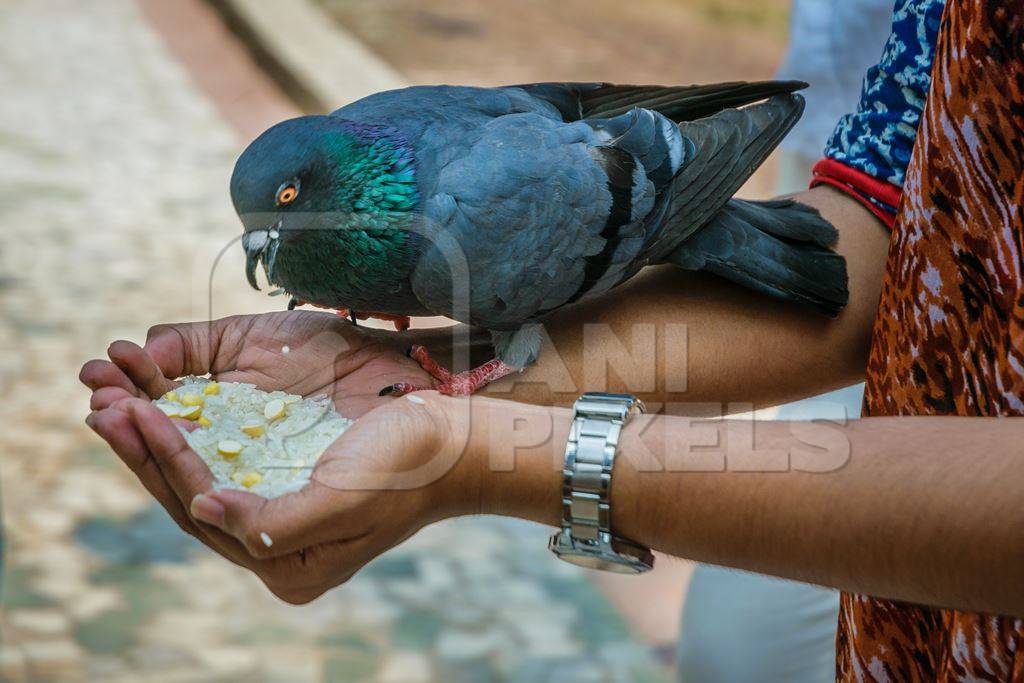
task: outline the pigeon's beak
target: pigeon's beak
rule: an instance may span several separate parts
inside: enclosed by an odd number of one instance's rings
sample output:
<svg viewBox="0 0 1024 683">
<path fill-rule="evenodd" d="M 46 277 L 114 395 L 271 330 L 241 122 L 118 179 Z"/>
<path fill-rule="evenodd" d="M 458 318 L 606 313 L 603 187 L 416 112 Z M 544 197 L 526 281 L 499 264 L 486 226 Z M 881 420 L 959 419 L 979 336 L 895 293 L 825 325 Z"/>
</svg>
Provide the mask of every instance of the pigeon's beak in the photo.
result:
<svg viewBox="0 0 1024 683">
<path fill-rule="evenodd" d="M 268 281 L 273 283 L 273 270 L 279 245 L 279 231 L 281 222 L 279 221 L 269 229 L 253 230 L 245 232 L 242 237 L 242 245 L 246 255 L 246 276 L 249 283 L 254 289 L 259 290 L 256 275 L 257 265 L 262 261 Z"/>
</svg>

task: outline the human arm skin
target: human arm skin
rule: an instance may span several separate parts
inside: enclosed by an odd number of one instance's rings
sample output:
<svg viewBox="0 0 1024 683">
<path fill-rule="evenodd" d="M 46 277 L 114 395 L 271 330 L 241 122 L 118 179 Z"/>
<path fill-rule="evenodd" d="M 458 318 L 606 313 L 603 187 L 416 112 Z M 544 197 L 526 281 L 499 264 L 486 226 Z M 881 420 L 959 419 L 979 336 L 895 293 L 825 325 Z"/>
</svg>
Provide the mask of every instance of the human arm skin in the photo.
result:
<svg viewBox="0 0 1024 683">
<path fill-rule="evenodd" d="M 731 420 L 697 425 L 687 418 L 651 414 L 634 419 L 624 429 L 611 487 L 612 531 L 670 555 L 780 576 L 885 598 L 1006 615 L 1024 615 L 1024 585 L 1015 574 L 1024 561 L 1024 523 L 1019 466 L 1024 454 L 1024 418 L 908 417 L 856 419 L 845 426 Z M 256 573 L 282 600 L 305 603 L 351 578 L 362 566 L 430 523 L 462 515 L 499 514 L 555 525 L 560 521 L 562 455 L 571 420 L 571 411 L 478 397 L 457 399 L 420 391 L 421 403 L 402 398 L 381 404 L 356 421 L 325 453 L 304 490 L 270 500 L 245 492 L 213 489 L 209 469 L 187 446 L 175 425 L 149 402 L 129 395 L 102 397 L 96 392 L 88 421 L 181 525 L 228 559 Z"/>
<path fill-rule="evenodd" d="M 819 444 L 831 440 L 832 452 L 814 454 L 796 438 L 792 422 L 756 422 L 756 466 L 770 461 L 769 450 L 793 451 L 792 466 L 832 470 L 823 472 L 735 472 L 752 459 L 744 428 L 731 421 L 695 426 L 686 418 L 644 415 L 625 428 L 611 488 L 613 530 L 620 535 L 670 555 L 814 583 L 875 596 L 946 607 L 1008 615 L 1024 616 L 1024 587 L 1015 570 L 1024 563 L 1024 512 L 1020 466 L 1024 458 L 1024 418 L 909 417 L 865 418 L 844 425 L 817 426 Z M 472 430 L 466 456 L 479 465 L 481 511 L 559 524 L 561 471 L 551 466 L 568 434 L 571 418 L 569 410 L 477 401 L 472 409 Z M 497 472 L 488 462 L 488 451 L 509 434 L 512 421 L 517 419 L 516 442 L 541 445 L 517 449 L 515 469 Z M 689 449 L 690 444 L 708 442 L 709 430 L 719 438 L 716 446 Z M 445 410 L 461 421 L 460 409 L 450 403 Z M 679 471 L 685 469 L 707 470 L 727 462 L 726 471 Z M 501 430 L 502 438 L 494 439 L 493 429 Z"/>
<path fill-rule="evenodd" d="M 554 348 L 544 348 L 537 364 L 492 386 L 505 397 L 536 404 L 569 403 L 584 391 L 632 392 L 649 402 L 742 402 L 762 408 L 863 381 L 871 329 L 883 277 L 890 232 L 856 201 L 830 188 L 822 186 L 793 196 L 798 200 L 818 209 L 840 232 L 838 251 L 847 258 L 850 296 L 849 306 L 833 321 L 786 302 L 778 302 L 715 277 L 666 266 L 649 268 L 603 297 L 564 308 L 544 322 Z M 593 360 L 614 356 L 614 340 L 589 338 L 584 352 L 584 325 L 605 325 L 627 350 L 633 345 L 632 331 L 636 325 L 653 325 L 657 354 L 634 347 L 634 358 L 641 366 L 654 369 L 654 386 L 637 385 L 635 377 L 649 377 L 646 373 L 608 371 L 606 385 L 594 386 Z M 666 353 L 681 353 L 678 349 L 665 350 L 666 340 L 680 338 L 668 330 L 671 325 L 687 325 L 688 352 L 685 361 L 686 391 L 668 391 L 668 373 L 680 372 L 680 363 L 665 363 Z M 452 337 L 449 329 L 435 329 L 411 332 L 410 341 L 426 345 L 441 361 L 450 362 Z M 564 367 L 571 382 L 551 385 L 553 363 Z M 474 335 L 475 362 L 489 350 L 489 340 Z M 591 367 L 585 370 L 585 355 Z M 633 378 L 632 384 L 620 375 Z"/>
</svg>

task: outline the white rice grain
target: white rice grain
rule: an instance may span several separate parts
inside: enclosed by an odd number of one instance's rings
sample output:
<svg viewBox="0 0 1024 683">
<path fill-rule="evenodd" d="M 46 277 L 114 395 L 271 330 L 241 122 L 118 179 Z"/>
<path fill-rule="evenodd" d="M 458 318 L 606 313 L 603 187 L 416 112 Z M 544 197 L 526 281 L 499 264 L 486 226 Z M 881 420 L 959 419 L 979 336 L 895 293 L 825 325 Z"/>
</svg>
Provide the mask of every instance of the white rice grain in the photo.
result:
<svg viewBox="0 0 1024 683">
<path fill-rule="evenodd" d="M 203 386 L 210 380 L 188 376 L 176 391 L 178 396 L 193 394 L 204 397 L 203 416 L 211 425 L 182 431 L 189 445 L 205 462 L 214 476 L 215 488 L 244 490 L 270 498 L 298 490 L 309 482 L 313 467 L 324 452 L 352 422 L 338 414 L 327 395 L 320 395 L 307 399 L 281 391 L 267 392 L 257 389 L 253 384 L 221 382 L 219 394 L 203 395 Z M 263 413 L 267 403 L 277 400 L 285 404 L 284 415 L 268 421 Z M 227 457 L 218 452 L 218 444 L 226 440 L 238 442 L 242 447 L 240 454 Z M 165 411 L 181 405 L 161 397 L 154 402 Z M 263 432 L 251 429 L 254 424 L 265 425 Z M 248 426 L 258 437 L 241 430 L 241 426 Z M 259 480 L 247 487 L 242 482 L 251 483 L 254 478 Z"/>
</svg>

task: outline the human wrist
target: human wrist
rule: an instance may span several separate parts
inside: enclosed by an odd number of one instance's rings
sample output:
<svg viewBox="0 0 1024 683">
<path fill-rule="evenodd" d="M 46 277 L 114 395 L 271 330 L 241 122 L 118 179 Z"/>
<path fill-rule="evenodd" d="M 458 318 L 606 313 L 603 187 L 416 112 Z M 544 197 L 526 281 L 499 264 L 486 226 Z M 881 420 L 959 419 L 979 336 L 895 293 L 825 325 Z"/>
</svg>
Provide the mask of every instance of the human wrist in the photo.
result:
<svg viewBox="0 0 1024 683">
<path fill-rule="evenodd" d="M 428 446 L 419 455 L 419 467 L 432 470 L 427 483 L 421 490 L 427 523 L 477 513 L 479 484 L 477 468 L 470 455 L 468 447 L 469 425 L 460 408 L 461 399 L 449 397 L 433 391 L 418 391 L 394 402 L 404 404 L 402 410 L 411 417 L 413 428 L 417 433 L 417 439 Z"/>
<path fill-rule="evenodd" d="M 454 494 L 464 501 L 459 507 L 466 510 L 465 498 L 475 496 L 475 508 L 462 514 L 492 514 L 522 518 L 553 525 L 558 524 L 561 495 L 561 462 L 572 413 L 564 409 L 541 407 L 510 401 L 475 396 L 463 399 L 445 398 L 437 404 L 446 413 L 445 421 L 451 428 L 450 442 L 457 448 L 462 448 L 458 466 L 465 473 L 458 478 L 464 482 L 465 489 Z"/>
<path fill-rule="evenodd" d="M 810 183 L 811 189 L 824 185 L 831 187 L 849 197 L 858 203 L 891 230 L 894 224 L 902 191 L 900 186 L 874 177 L 861 170 L 831 158 L 824 158 L 812 168 L 813 177 Z"/>
<path fill-rule="evenodd" d="M 651 514 L 657 497 L 640 493 L 644 491 L 653 491 L 658 478 L 664 475 L 664 462 L 646 446 L 642 438 L 645 432 L 660 436 L 665 426 L 663 416 L 660 425 L 658 416 L 651 414 L 639 414 L 623 427 L 612 472 L 611 486 L 609 490 L 610 524 L 612 533 L 635 543 L 653 545 L 644 530 L 648 528 L 647 520 L 658 520 L 658 513 Z"/>
</svg>

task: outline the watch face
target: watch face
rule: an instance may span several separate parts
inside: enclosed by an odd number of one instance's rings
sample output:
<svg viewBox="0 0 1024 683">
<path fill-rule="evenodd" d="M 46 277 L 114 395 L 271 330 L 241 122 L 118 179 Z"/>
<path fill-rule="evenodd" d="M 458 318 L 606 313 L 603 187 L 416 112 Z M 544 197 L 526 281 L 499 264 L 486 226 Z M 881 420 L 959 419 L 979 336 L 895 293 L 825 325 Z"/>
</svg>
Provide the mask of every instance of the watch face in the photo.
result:
<svg viewBox="0 0 1024 683">
<path fill-rule="evenodd" d="M 637 574 L 645 572 L 653 568 L 653 556 L 648 549 L 636 547 L 634 551 L 632 545 L 618 540 L 619 548 L 590 548 L 584 545 L 578 545 L 570 535 L 559 530 L 549 539 L 549 549 L 561 559 L 567 562 L 590 569 L 623 574 Z"/>
<path fill-rule="evenodd" d="M 650 568 L 645 565 L 628 557 L 617 558 L 613 556 L 606 557 L 581 554 L 560 554 L 559 558 L 571 563 L 589 569 L 624 574 L 638 574 Z"/>
</svg>

